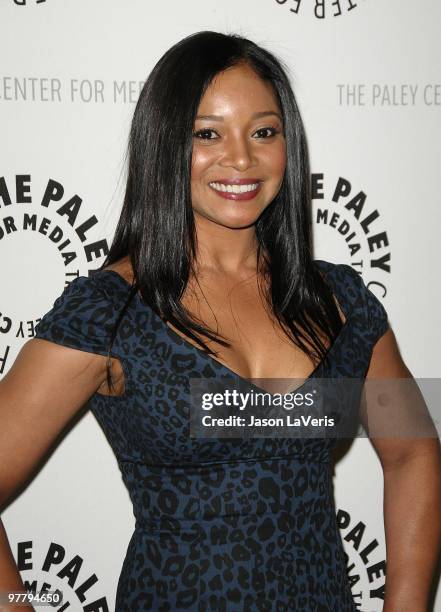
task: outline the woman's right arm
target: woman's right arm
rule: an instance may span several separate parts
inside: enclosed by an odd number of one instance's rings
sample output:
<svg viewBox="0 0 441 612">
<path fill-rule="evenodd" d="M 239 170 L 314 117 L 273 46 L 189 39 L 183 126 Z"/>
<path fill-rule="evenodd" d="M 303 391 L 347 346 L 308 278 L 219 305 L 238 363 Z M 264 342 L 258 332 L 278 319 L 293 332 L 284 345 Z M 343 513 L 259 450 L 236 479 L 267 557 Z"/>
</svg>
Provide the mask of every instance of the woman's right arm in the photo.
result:
<svg viewBox="0 0 441 612">
<path fill-rule="evenodd" d="M 0 382 L 0 511 L 11 496 L 28 481 L 61 432 L 106 379 L 106 358 L 100 355 L 59 345 L 43 339 L 35 338 L 24 344 L 10 370 Z M 20 591 L 24 589 L 3 525 L 0 519 L 0 593 Z M 2 607 L 0 603 L 0 610 L 32 610 L 30 606 Z"/>
</svg>

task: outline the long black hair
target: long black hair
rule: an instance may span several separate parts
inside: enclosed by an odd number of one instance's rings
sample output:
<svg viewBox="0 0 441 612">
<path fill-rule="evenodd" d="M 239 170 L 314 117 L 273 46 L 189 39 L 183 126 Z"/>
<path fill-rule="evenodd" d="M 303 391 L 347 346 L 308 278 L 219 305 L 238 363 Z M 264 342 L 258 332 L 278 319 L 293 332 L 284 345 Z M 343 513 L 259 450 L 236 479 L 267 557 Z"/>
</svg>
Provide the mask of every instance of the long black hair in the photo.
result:
<svg viewBox="0 0 441 612">
<path fill-rule="evenodd" d="M 264 80 L 271 84 L 282 112 L 287 158 L 286 169 L 280 190 L 255 223 L 258 269 L 265 251 L 265 269 L 270 281 L 265 301 L 290 339 L 315 361 L 325 358 L 327 348 L 315 331 L 319 328 L 332 344 L 343 325 L 331 291 L 313 263 L 311 227 L 311 180 L 306 138 L 302 121 L 284 63 L 267 50 L 253 42 L 236 34 L 203 31 L 188 36 L 171 47 L 155 65 L 143 87 L 133 115 L 128 146 L 128 176 L 123 206 L 110 250 L 100 269 L 129 256 L 134 277 L 129 296 L 112 330 L 108 356 L 107 383 L 112 386 L 110 372 L 110 352 L 120 322 L 133 296 L 138 292 L 144 302 L 164 321 L 169 321 L 186 336 L 192 339 L 209 354 L 216 355 L 194 331 L 226 346 L 231 346 L 221 336 L 196 321 L 181 303 L 196 256 L 196 240 L 190 186 L 193 132 L 196 114 L 203 94 L 216 75 L 229 67 L 246 63 Z"/>
</svg>

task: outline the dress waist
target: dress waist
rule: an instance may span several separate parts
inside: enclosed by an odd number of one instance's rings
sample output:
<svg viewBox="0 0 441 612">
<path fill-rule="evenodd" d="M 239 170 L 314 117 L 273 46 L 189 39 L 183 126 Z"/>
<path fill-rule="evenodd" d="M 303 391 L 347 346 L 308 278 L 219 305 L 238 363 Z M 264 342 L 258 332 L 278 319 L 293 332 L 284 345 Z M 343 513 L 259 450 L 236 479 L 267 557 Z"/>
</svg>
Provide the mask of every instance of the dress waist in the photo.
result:
<svg viewBox="0 0 441 612">
<path fill-rule="evenodd" d="M 261 517 L 266 514 L 295 516 L 300 514 L 331 511 L 332 501 L 332 472 L 330 462 L 310 462 L 291 457 L 274 457 L 268 460 L 246 461 L 174 467 L 154 466 L 130 462 L 119 464 L 132 501 L 137 529 L 152 531 L 170 531 L 193 530 L 199 521 L 228 521 L 232 526 L 238 521 L 253 521 L 253 517 Z"/>
</svg>

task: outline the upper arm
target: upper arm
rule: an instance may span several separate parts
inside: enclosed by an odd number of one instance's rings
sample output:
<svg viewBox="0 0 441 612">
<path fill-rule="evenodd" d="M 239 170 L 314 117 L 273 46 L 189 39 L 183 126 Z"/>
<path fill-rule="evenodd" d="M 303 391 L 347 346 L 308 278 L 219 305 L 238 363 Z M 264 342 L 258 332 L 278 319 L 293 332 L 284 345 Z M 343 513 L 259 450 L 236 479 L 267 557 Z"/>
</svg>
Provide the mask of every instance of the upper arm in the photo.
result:
<svg viewBox="0 0 441 612">
<path fill-rule="evenodd" d="M 409 369 L 402 358 L 393 330 L 389 327 L 374 345 L 368 370 L 366 374 L 365 392 L 362 419 L 363 424 L 369 433 L 370 440 L 379 457 L 383 469 L 387 470 L 401 464 L 413 456 L 426 452 L 439 452 L 439 441 L 422 394 Z"/>
<path fill-rule="evenodd" d="M 391 327 L 388 327 L 386 332 L 381 336 L 373 347 L 370 363 L 366 375 L 366 379 L 397 378 L 409 378 L 413 376 L 405 363 L 401 355 L 396 339 L 395 335 Z"/>
<path fill-rule="evenodd" d="M 8 373 L 0 382 L 0 500 L 2 501 L 17 489 L 28 477 L 62 430 L 99 387 L 105 378 L 106 370 L 106 360 L 103 356 L 62 346 L 45 340 L 35 338 L 25 343 Z"/>
<path fill-rule="evenodd" d="M 8 373 L 0 382 L 0 500 L 2 501 L 24 483 L 60 433 L 72 418 L 94 393 L 106 378 L 106 358 L 92 353 L 62 346 L 46 340 L 34 338 L 25 343 Z"/>
</svg>

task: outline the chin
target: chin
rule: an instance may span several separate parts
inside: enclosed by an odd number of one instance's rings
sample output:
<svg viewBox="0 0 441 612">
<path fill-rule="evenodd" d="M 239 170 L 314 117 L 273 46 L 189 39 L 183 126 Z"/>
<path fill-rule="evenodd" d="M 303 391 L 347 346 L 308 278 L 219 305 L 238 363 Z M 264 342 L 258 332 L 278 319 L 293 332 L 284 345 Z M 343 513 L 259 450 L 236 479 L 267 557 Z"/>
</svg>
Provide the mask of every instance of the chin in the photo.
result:
<svg viewBox="0 0 441 612">
<path fill-rule="evenodd" d="M 218 219 L 217 218 L 216 222 L 223 226 L 228 227 L 232 229 L 243 229 L 249 227 L 253 225 L 257 222 L 258 217 L 252 216 L 254 217 L 242 217 Z"/>
<path fill-rule="evenodd" d="M 223 210 L 221 215 L 219 209 L 215 210 L 208 210 L 204 211 L 195 209 L 194 210 L 198 217 L 203 219 L 223 226 L 237 229 L 240 228 L 248 227 L 256 223 L 256 222 L 263 211 L 260 210 L 256 212 L 235 210 L 227 212 Z"/>
</svg>

